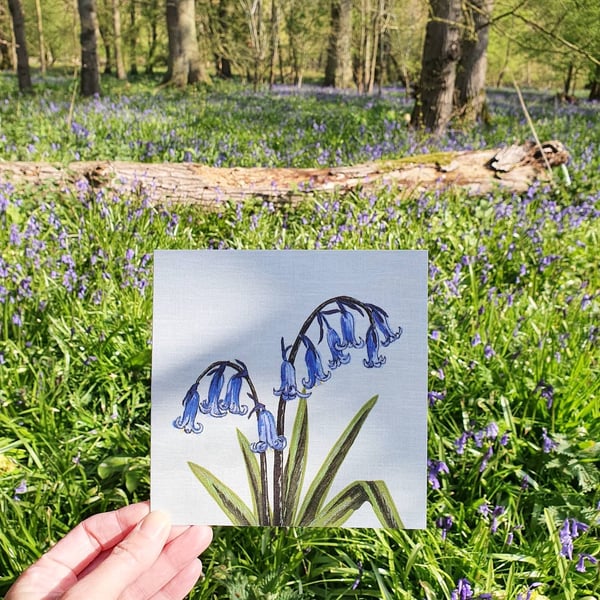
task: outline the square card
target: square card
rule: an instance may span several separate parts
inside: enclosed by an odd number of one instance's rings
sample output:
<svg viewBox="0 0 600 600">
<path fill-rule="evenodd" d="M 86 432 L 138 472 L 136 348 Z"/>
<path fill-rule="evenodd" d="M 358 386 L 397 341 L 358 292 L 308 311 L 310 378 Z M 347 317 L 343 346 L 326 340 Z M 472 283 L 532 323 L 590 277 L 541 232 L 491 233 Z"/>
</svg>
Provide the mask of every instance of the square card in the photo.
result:
<svg viewBox="0 0 600 600">
<path fill-rule="evenodd" d="M 195 251 L 157 250 L 154 259 L 154 289 L 151 442 L 151 508 L 166 510 L 176 524 L 382 527 L 425 528 L 426 515 L 427 315 L 427 251 L 356 251 L 285 250 Z"/>
</svg>

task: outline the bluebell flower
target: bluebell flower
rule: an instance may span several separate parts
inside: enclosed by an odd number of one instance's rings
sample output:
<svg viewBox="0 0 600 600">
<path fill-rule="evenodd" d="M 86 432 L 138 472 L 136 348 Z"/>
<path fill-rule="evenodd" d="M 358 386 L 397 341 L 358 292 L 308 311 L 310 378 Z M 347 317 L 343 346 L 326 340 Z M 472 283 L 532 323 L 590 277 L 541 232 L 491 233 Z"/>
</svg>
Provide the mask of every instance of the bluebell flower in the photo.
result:
<svg viewBox="0 0 600 600">
<path fill-rule="evenodd" d="M 248 412 L 248 407 L 245 405 L 240 405 L 239 397 L 242 384 L 245 378 L 248 374 L 244 364 L 244 369 L 232 375 L 228 382 L 224 401 L 219 406 L 220 410 L 231 414 L 244 415 Z"/>
<path fill-rule="evenodd" d="M 286 447 L 287 443 L 285 436 L 281 435 L 277 435 L 275 420 L 271 412 L 266 409 L 261 403 L 255 406 L 252 412 L 256 411 L 257 415 L 258 435 L 259 441 L 255 442 L 250 445 L 251 451 L 257 453 L 264 453 L 269 447 L 275 450 L 281 451 Z"/>
<path fill-rule="evenodd" d="M 471 432 L 463 432 L 460 437 L 454 443 L 456 449 L 456 453 L 460 455 L 464 454 L 465 447 L 468 440 L 471 436 Z"/>
<path fill-rule="evenodd" d="M 366 305 L 371 309 L 371 314 L 375 324 L 381 333 L 383 337 L 381 344 L 385 347 L 394 341 L 400 338 L 402 334 L 402 329 L 400 326 L 396 332 L 393 332 L 388 322 L 388 314 L 381 308 L 371 304 Z"/>
<path fill-rule="evenodd" d="M 573 540 L 578 537 L 580 533 L 588 530 L 589 526 L 586 524 L 578 521 L 574 518 L 568 518 L 563 521 L 563 524 L 559 532 L 559 539 L 561 543 L 561 549 L 559 554 L 571 560 L 573 556 Z"/>
<path fill-rule="evenodd" d="M 334 369 L 344 364 L 349 363 L 351 358 L 350 354 L 344 352 L 344 350 L 347 346 L 342 345 L 342 341 L 339 336 L 336 330 L 331 327 L 325 317 L 321 316 L 321 318 L 327 329 L 327 341 L 332 357 L 328 362 L 330 368 Z"/>
<path fill-rule="evenodd" d="M 378 368 L 385 364 L 386 360 L 385 356 L 379 356 L 379 337 L 373 325 L 371 325 L 367 331 L 366 337 L 367 355 L 367 359 L 363 359 L 364 366 L 368 368 Z"/>
<path fill-rule="evenodd" d="M 558 447 L 558 443 L 550 437 L 547 433 L 547 429 L 543 427 L 542 432 L 542 451 L 545 453 L 550 453 Z"/>
<path fill-rule="evenodd" d="M 580 553 L 578 561 L 576 567 L 575 567 L 577 571 L 582 573 L 586 572 L 585 564 L 585 560 L 587 560 L 593 565 L 597 564 L 597 559 L 593 556 L 589 554 L 585 553 Z"/>
<path fill-rule="evenodd" d="M 444 474 L 449 474 L 449 469 L 445 462 L 432 459 L 428 460 L 428 481 L 433 489 L 440 489 L 441 485 L 437 475 Z"/>
<path fill-rule="evenodd" d="M 494 454 L 493 447 L 490 445 L 485 453 L 480 466 L 479 471 L 482 472 L 487 468 L 488 463 L 490 459 L 493 455 Z"/>
<path fill-rule="evenodd" d="M 498 528 L 498 518 L 505 513 L 505 507 L 501 505 L 494 506 L 492 513 L 492 520 L 490 528 L 491 533 L 496 533 Z"/>
<path fill-rule="evenodd" d="M 546 400 L 547 409 L 550 410 L 552 407 L 554 399 L 554 387 L 543 380 L 540 380 L 535 390 L 540 392 L 540 396 Z"/>
<path fill-rule="evenodd" d="M 457 587 L 452 591 L 451 596 L 451 600 L 471 600 L 473 597 L 473 591 L 469 581 L 465 577 L 457 581 Z"/>
<path fill-rule="evenodd" d="M 303 398 L 308 398 L 311 394 L 310 392 L 304 393 L 298 390 L 296 379 L 296 371 L 294 366 L 287 358 L 287 351 L 290 349 L 285 347 L 284 339 L 281 338 L 282 357 L 281 374 L 281 385 L 279 389 L 273 389 L 274 395 L 281 396 L 282 400 L 287 401 L 294 400 L 298 397 Z"/>
<path fill-rule="evenodd" d="M 340 305 L 341 315 L 340 319 L 342 339 L 340 347 L 345 348 L 349 346 L 355 348 L 362 348 L 365 342 L 360 337 L 356 340 L 355 327 L 355 323 L 353 314 Z"/>
<path fill-rule="evenodd" d="M 224 372 L 226 367 L 226 363 L 222 363 L 207 373 L 207 375 L 213 375 L 209 387 L 208 398 L 199 404 L 199 409 L 203 414 L 207 414 L 213 417 L 223 417 L 228 413 L 221 408 L 225 402 L 220 397 L 225 381 Z"/>
<path fill-rule="evenodd" d="M 184 407 L 182 415 L 173 421 L 173 426 L 178 429 L 183 429 L 187 433 L 193 433 L 198 434 L 202 432 L 203 426 L 200 422 L 196 422 L 196 417 L 199 407 L 199 403 L 198 382 L 196 382 L 188 390 L 182 402 Z"/>
<path fill-rule="evenodd" d="M 448 531 L 452 528 L 453 524 L 453 520 L 451 516 L 441 516 L 436 521 L 436 526 L 442 530 L 441 532 L 442 540 L 446 540 L 447 535 Z"/>
<path fill-rule="evenodd" d="M 303 335 L 301 338 L 306 348 L 305 360 L 308 372 L 308 377 L 302 379 L 302 382 L 305 387 L 309 389 L 313 387 L 318 382 L 324 382 L 331 378 L 331 372 L 325 373 L 322 363 L 320 355 L 314 344 L 307 336 Z"/>
</svg>

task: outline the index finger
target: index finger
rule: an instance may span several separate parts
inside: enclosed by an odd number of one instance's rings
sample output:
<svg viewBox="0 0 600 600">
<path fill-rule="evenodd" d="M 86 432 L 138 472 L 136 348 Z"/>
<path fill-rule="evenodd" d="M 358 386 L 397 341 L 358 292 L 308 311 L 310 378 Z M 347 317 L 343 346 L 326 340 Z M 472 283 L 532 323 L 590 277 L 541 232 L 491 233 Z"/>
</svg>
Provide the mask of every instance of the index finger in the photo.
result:
<svg viewBox="0 0 600 600">
<path fill-rule="evenodd" d="M 132 530 L 150 511 L 148 502 L 143 502 L 126 506 L 114 511 L 93 515 L 78 525 L 41 558 L 39 564 L 46 560 L 61 564 L 77 576 L 99 555 L 104 551 L 113 547 L 125 538 Z"/>
</svg>

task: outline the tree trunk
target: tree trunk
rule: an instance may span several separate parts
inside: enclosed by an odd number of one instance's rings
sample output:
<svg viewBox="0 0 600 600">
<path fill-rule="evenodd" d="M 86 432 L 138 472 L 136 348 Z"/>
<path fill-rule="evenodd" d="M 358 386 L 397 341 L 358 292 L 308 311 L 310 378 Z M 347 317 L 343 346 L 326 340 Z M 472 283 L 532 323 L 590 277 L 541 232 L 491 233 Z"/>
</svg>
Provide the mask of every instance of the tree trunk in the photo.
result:
<svg viewBox="0 0 600 600">
<path fill-rule="evenodd" d="M 95 0 L 78 0 L 78 4 L 81 26 L 80 40 L 81 42 L 81 83 L 80 90 L 82 96 L 87 97 L 100 94 L 100 81 L 97 48 L 97 17 L 96 4 Z"/>
<path fill-rule="evenodd" d="M 150 34 L 148 42 L 148 47 L 145 70 L 146 74 L 153 74 L 156 58 L 156 54 L 158 46 L 158 33 L 157 16 L 159 13 L 158 0 L 152 0 L 148 8 L 150 14 L 143 15 L 149 20 Z"/>
<path fill-rule="evenodd" d="M 45 45 L 43 25 L 43 17 L 40 0 L 35 0 L 36 13 L 37 19 L 37 23 L 39 46 L 39 50 L 40 70 L 43 77 L 46 73 L 46 58 Z"/>
<path fill-rule="evenodd" d="M 575 69 L 573 62 L 569 62 L 567 70 L 566 78 L 565 78 L 563 91 L 565 98 L 571 94 L 571 89 L 573 85 L 573 81 L 574 77 Z"/>
<path fill-rule="evenodd" d="M 19 0 L 8 0 L 8 3 L 12 18 L 14 36 L 16 45 L 17 63 L 17 73 L 19 89 L 21 92 L 28 93 L 32 91 L 32 85 L 29 67 L 29 62 L 26 43 L 25 24 L 21 1 Z"/>
<path fill-rule="evenodd" d="M 417 98 L 411 119 L 412 126 L 424 127 L 438 136 L 444 132 L 452 116 L 454 88 L 456 76 L 456 68 L 460 55 L 460 36 L 461 0 L 430 0 L 430 15 L 426 30 L 422 59 L 421 74 Z"/>
<path fill-rule="evenodd" d="M 592 101 L 600 101 L 600 65 L 596 65 L 594 74 L 590 83 L 590 87 L 589 100 Z"/>
<path fill-rule="evenodd" d="M 12 28 L 12 21 L 8 14 L 7 9 L 3 3 L 0 3 L 0 70 L 12 70 L 16 67 L 13 61 L 13 57 L 11 39 L 14 35 Z"/>
<path fill-rule="evenodd" d="M 119 4 L 121 0 L 112 0 L 113 34 L 114 32 L 114 52 L 116 68 L 116 75 L 119 80 L 126 80 L 126 72 L 124 62 L 122 46 L 121 21 Z"/>
<path fill-rule="evenodd" d="M 137 21 L 136 6 L 135 2 L 131 0 L 129 9 L 130 23 L 129 35 L 127 36 L 129 51 L 129 73 L 132 75 L 138 75 L 137 58 L 138 28 Z"/>
<path fill-rule="evenodd" d="M 217 39 L 216 47 L 214 51 L 215 69 L 218 77 L 225 79 L 232 79 L 232 73 L 231 60 L 227 55 L 229 22 L 231 15 L 230 5 L 228 0 L 219 0 L 214 27 L 214 31 Z"/>
<path fill-rule="evenodd" d="M 194 0 L 167 0 L 166 5 L 167 26 L 169 41 L 169 49 L 168 70 L 164 81 L 179 87 L 185 87 L 185 85 L 203 81 L 208 81 L 208 77 L 201 63 L 198 43 L 196 35 L 195 9 Z"/>
<path fill-rule="evenodd" d="M 271 89 L 274 86 L 276 77 L 276 71 L 278 59 L 279 47 L 279 0 L 272 0 L 271 5 L 271 19 L 269 69 L 269 85 Z"/>
<path fill-rule="evenodd" d="M 458 64 L 455 84 L 456 92 L 456 112 L 461 115 L 464 121 L 473 123 L 485 117 L 485 89 L 487 66 L 487 49 L 489 37 L 489 26 L 494 0 L 471 0 L 465 14 L 468 25 L 465 29 L 461 47 L 461 56 Z"/>
<path fill-rule="evenodd" d="M 352 31 L 352 0 L 332 0 L 331 7 L 331 24 L 325 72 L 325 85 L 337 88 L 348 88 L 352 86 L 352 58 L 351 53 Z"/>
</svg>

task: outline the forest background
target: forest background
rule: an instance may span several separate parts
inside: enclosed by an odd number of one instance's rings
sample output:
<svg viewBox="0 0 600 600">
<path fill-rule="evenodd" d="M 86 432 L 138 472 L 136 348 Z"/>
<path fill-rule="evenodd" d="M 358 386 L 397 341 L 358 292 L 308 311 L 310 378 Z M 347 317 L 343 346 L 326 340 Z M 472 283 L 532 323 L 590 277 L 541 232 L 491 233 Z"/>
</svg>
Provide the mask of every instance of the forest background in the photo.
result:
<svg viewBox="0 0 600 600">
<path fill-rule="evenodd" d="M 485 118 L 485 84 L 499 86 L 514 83 L 556 92 L 561 100 L 573 101 L 576 91 L 588 90 L 589 100 L 600 99 L 600 9 L 596 0 L 319 0 L 309 3 L 299 0 L 46 0 L 8 0 L 0 4 L 0 69 L 16 69 L 21 90 L 31 89 L 30 64 L 44 75 L 49 68 L 61 68 L 80 76 L 82 95 L 100 94 L 100 73 L 113 73 L 121 80 L 143 74 L 164 73 L 164 81 L 179 86 L 197 82 L 208 83 L 212 77 L 247 80 L 256 88 L 277 83 L 300 85 L 306 81 L 369 93 L 384 86 L 399 85 L 417 97 L 411 123 L 441 132 L 455 115 L 469 121 Z"/>
</svg>

